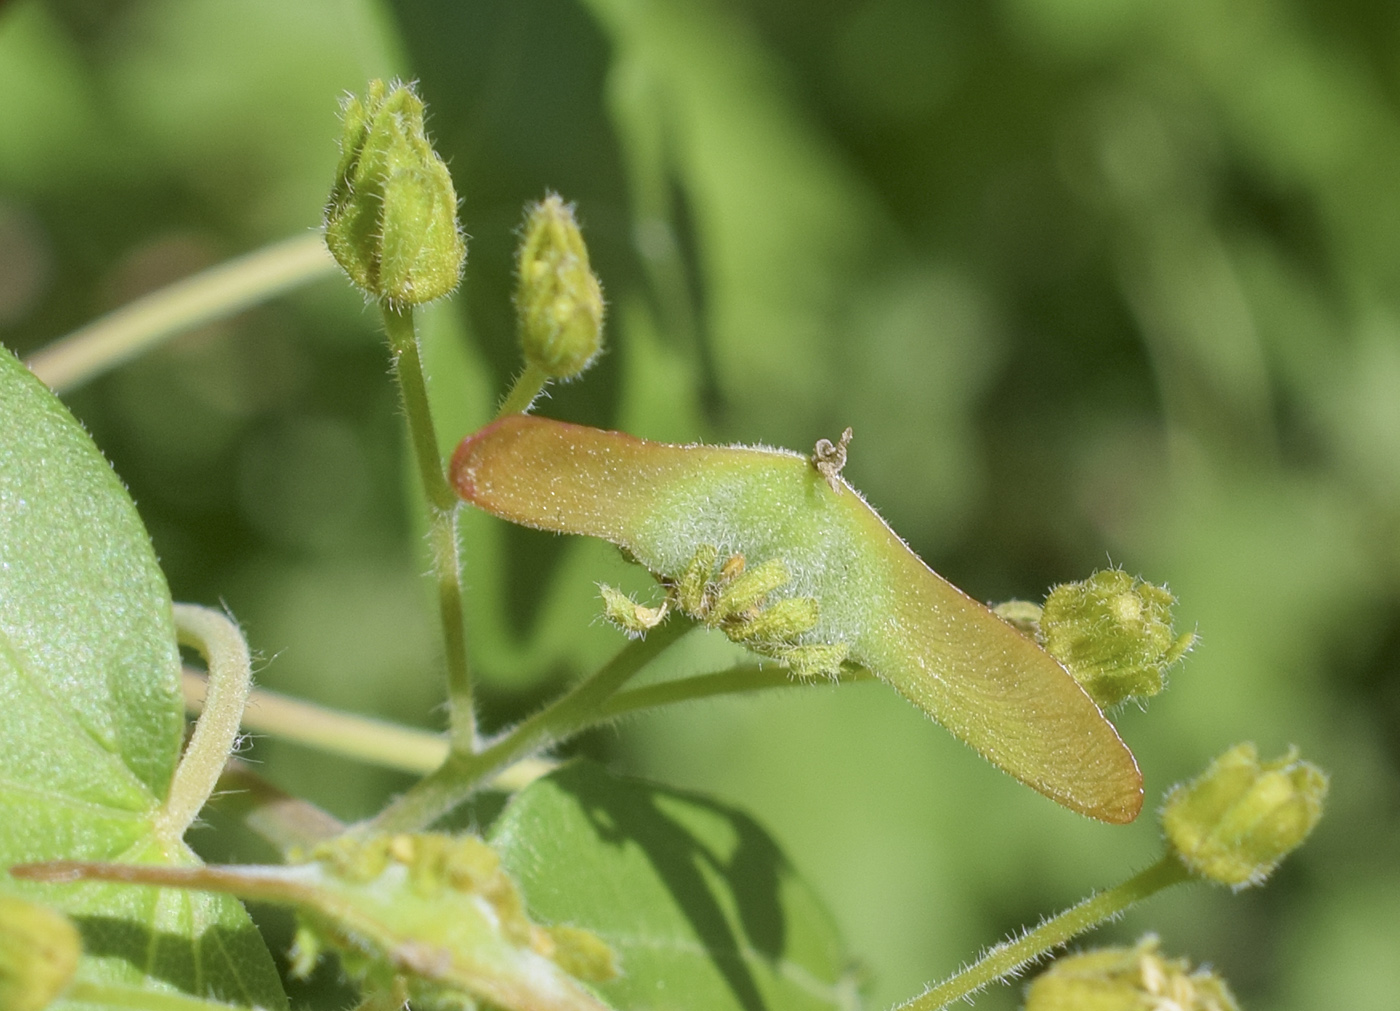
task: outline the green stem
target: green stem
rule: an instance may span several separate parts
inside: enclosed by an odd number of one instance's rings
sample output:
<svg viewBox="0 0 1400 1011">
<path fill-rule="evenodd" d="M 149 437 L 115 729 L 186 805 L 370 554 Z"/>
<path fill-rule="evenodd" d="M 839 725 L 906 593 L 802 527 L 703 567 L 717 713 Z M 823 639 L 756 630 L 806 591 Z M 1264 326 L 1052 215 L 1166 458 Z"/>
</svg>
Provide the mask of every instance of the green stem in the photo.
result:
<svg viewBox="0 0 1400 1011">
<path fill-rule="evenodd" d="M 498 410 L 496 417 L 500 418 L 508 415 L 526 412 L 550 381 L 550 376 L 533 364 L 527 363 L 524 370 L 514 383 Z"/>
<path fill-rule="evenodd" d="M 64 336 L 31 355 L 25 364 L 56 392 L 67 392 L 133 357 L 182 332 L 231 315 L 334 272 L 338 268 L 318 233 L 277 242 L 176 282 L 140 298 Z"/>
<path fill-rule="evenodd" d="M 449 513 L 433 512 L 428 541 L 430 546 L 438 592 L 440 622 L 443 630 L 450 705 L 449 741 L 452 748 L 459 751 L 474 751 L 477 745 L 476 725 L 471 672 L 468 659 L 461 584 L 461 560 L 458 536 L 458 513 L 456 509 Z"/>
<path fill-rule="evenodd" d="M 268 734 L 325 752 L 422 776 L 437 769 L 451 752 L 445 735 L 328 708 L 274 692 L 256 688 L 250 693 L 242 724 L 243 730 Z M 491 782 L 505 791 L 518 789 L 550 769 L 552 762 L 526 758 L 501 771 Z M 208 686 L 203 675 L 187 669 L 181 677 L 187 712 L 201 713 Z M 261 797 L 280 811 L 295 799 L 284 796 L 272 796 L 268 783 L 248 787 L 242 792 Z M 309 821 L 317 839 L 328 837 L 322 830 L 328 817 L 319 812 L 291 811 L 300 823 Z M 221 793 L 235 788 L 223 785 L 235 774 L 247 776 L 248 767 L 230 758 L 219 781 Z M 336 826 L 328 835 L 338 835 L 344 826 Z M 268 833 L 253 826 L 259 833 L 270 839 Z"/>
<path fill-rule="evenodd" d="M 424 775 L 440 766 L 449 751 L 447 739 L 440 734 L 379 719 L 341 711 L 256 687 L 250 694 L 242 719 L 242 729 L 255 733 L 268 734 L 325 752 L 383 767 Z M 206 691 L 206 682 L 198 673 L 186 670 L 181 678 L 186 708 L 194 712 L 202 712 Z"/>
<path fill-rule="evenodd" d="M 251 663 L 247 645 L 236 624 L 220 612 L 188 604 L 174 604 L 173 615 L 179 643 L 199 649 L 209 666 L 208 693 L 206 703 L 170 786 L 166 800 L 155 820 L 154 831 L 172 853 L 213 791 L 238 736 L 242 715 L 251 685 Z"/>
<path fill-rule="evenodd" d="M 609 663 L 554 702 L 527 719 L 479 753 L 453 752 L 441 766 L 359 828 L 366 833 L 424 830 L 467 798 L 495 772 L 527 755 L 550 745 L 595 722 L 603 705 L 623 684 L 693 627 L 690 622 L 674 618 L 640 638 L 629 643 Z"/>
<path fill-rule="evenodd" d="M 467 654 L 462 602 L 461 569 L 457 529 L 459 500 L 447 481 L 439 451 L 411 308 L 397 309 L 384 305 L 382 311 L 411 441 L 429 512 L 429 543 L 438 593 L 440 620 L 443 632 L 451 716 L 450 741 L 454 751 L 469 753 L 476 749 L 476 732 L 472 682 Z"/>
<path fill-rule="evenodd" d="M 413 317 L 412 307 L 396 309 L 384 304 L 381 308 L 407 422 L 412 446 L 423 487 L 430 506 L 441 512 L 454 512 L 459 501 L 447 481 L 439 451 Z"/>
<path fill-rule="evenodd" d="M 251 689 L 241 723 L 245 731 L 270 735 L 330 754 L 419 775 L 428 775 L 448 758 L 450 744 L 442 734 L 338 710 L 262 688 Z M 745 665 L 714 673 L 680 678 L 618 693 L 608 700 L 585 722 L 571 729 L 576 732 L 645 710 L 714 697 L 810 686 L 815 682 L 794 679 L 788 671 L 774 666 Z M 207 680 L 198 672 L 186 669 L 181 679 L 187 711 L 202 713 L 207 692 Z M 873 680 L 873 675 L 862 669 L 843 672 L 839 683 Z"/>
<path fill-rule="evenodd" d="M 894 1011 L 937 1011 L 967 997 L 991 983 L 1007 978 L 1025 966 L 1082 933 L 1116 916 L 1135 904 L 1168 887 L 1191 879 L 1191 873 L 1169 852 L 1160 861 L 1114 888 L 1092 896 L 1015 939 L 994 946 L 975 963 L 898 1007 Z"/>
<path fill-rule="evenodd" d="M 596 722 L 602 722 L 647 709 L 729 694 L 744 694 L 758 691 L 807 686 L 815 682 L 793 678 L 790 671 L 770 665 L 763 668 L 755 665 L 738 667 L 714 673 L 670 680 L 618 693 L 600 708 Z M 863 669 L 843 673 L 839 680 L 843 683 L 871 680 L 873 676 Z"/>
</svg>

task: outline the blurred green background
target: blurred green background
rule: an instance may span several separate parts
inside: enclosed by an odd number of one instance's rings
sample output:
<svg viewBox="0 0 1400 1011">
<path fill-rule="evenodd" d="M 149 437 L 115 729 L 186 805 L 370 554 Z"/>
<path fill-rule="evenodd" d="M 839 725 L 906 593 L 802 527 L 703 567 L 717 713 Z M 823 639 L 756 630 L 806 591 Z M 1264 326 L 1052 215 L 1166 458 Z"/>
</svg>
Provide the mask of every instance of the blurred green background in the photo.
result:
<svg viewBox="0 0 1400 1011">
<path fill-rule="evenodd" d="M 445 447 L 488 417 L 517 364 L 509 300 L 511 255 L 523 203 L 553 188 L 575 201 L 610 302 L 609 352 L 585 381 L 556 390 L 544 412 L 660 438 L 759 441 L 802 449 L 854 426 L 848 476 L 932 565 L 981 600 L 1032 597 L 1111 561 L 1171 587 L 1201 642 L 1165 695 L 1120 717 L 1153 798 L 1237 740 L 1255 740 L 1270 757 L 1292 742 L 1334 775 L 1324 823 L 1266 888 L 1237 895 L 1195 886 L 1161 898 L 1095 937 L 1128 941 L 1155 928 L 1168 952 L 1215 964 L 1250 1009 L 1393 1008 L 1400 978 L 1400 6 L 1389 0 L 806 0 L 297 0 L 13 0 L 0 6 L 0 341 L 22 354 L 136 295 L 230 256 L 315 227 L 336 158 L 336 98 L 374 75 L 417 77 L 458 186 L 471 248 L 465 287 L 422 321 Z M 338 278 L 181 338 L 67 397 L 133 491 L 178 599 L 229 605 L 262 657 L 264 686 L 426 727 L 442 726 L 440 663 L 399 420 L 373 312 Z M 955 968 L 983 945 L 1141 867 L 1158 852 L 1152 817 L 1124 830 L 1089 823 L 1014 785 L 878 685 L 779 692 L 640 718 L 579 745 L 617 768 L 709 790 L 756 813 L 830 904 L 881 1008 Z M 538 535 L 472 515 L 465 531 L 473 645 L 489 727 L 517 718 L 616 649 L 620 638 L 596 620 L 595 579 L 645 586 L 606 546 Z M 365 816 L 408 780 L 262 739 L 250 751 L 269 777 L 347 817 Z M 307 1006 L 336 1007 L 345 991 L 311 985 L 294 992 Z M 1013 986 L 987 994 L 978 1007 L 1015 1007 Z"/>
</svg>

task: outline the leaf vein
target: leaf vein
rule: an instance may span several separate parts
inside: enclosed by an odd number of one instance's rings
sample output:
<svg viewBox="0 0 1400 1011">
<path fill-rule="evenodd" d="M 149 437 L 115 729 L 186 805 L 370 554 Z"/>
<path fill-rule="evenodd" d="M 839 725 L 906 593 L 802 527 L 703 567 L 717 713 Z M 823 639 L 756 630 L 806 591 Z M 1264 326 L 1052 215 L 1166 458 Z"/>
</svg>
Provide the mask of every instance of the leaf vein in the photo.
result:
<svg viewBox="0 0 1400 1011">
<path fill-rule="evenodd" d="M 18 795 L 99 813 L 106 817 L 117 815 L 128 817 L 134 820 L 146 820 L 149 812 L 109 805 L 96 801 L 83 799 L 49 789 L 30 786 L 0 777 L 0 794 Z"/>
</svg>

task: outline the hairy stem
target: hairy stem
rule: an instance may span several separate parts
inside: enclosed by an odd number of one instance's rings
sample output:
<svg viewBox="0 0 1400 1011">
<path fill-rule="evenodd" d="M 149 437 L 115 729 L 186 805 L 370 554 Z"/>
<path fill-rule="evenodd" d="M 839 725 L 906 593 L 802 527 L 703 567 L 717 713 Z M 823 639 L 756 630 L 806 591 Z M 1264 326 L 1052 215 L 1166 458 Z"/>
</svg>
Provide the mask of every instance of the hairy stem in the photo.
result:
<svg viewBox="0 0 1400 1011">
<path fill-rule="evenodd" d="M 771 665 L 766 666 L 746 665 L 719 672 L 670 680 L 618 693 L 600 708 L 596 722 L 603 722 L 647 709 L 730 694 L 744 694 L 758 691 L 807 686 L 823 682 L 794 678 L 790 671 Z M 871 680 L 874 676 L 862 668 L 841 673 L 840 683 Z"/>
<path fill-rule="evenodd" d="M 476 731 L 471 674 L 467 656 L 461 585 L 461 563 L 457 535 L 458 499 L 448 483 L 439 452 L 411 308 L 397 309 L 384 305 L 383 316 L 413 450 L 429 511 L 429 543 L 438 594 L 440 620 L 443 632 L 451 716 L 450 739 L 454 752 L 471 753 L 476 749 Z"/>
<path fill-rule="evenodd" d="M 1014 939 L 994 946 L 976 962 L 895 1009 L 899 1011 L 937 1011 L 967 997 L 991 983 L 1008 978 L 1018 970 L 1086 931 L 1118 915 L 1130 907 L 1167 887 L 1190 880 L 1191 874 L 1170 852 L 1158 862 L 1119 885 L 1089 898 Z"/>
<path fill-rule="evenodd" d="M 437 768 L 448 755 L 448 741 L 439 734 L 382 720 L 336 710 L 256 687 L 251 693 L 243 715 L 242 726 L 246 731 L 268 734 L 325 752 L 383 767 L 424 775 Z M 202 711 L 206 688 L 205 680 L 196 673 L 186 670 L 182 683 L 187 710 Z"/>
<path fill-rule="evenodd" d="M 540 395 L 550 380 L 549 376 L 533 364 L 527 363 L 525 369 L 515 381 L 496 413 L 498 418 L 513 414 L 526 412 Z"/>
<path fill-rule="evenodd" d="M 401 771 L 426 775 L 440 767 L 450 752 L 448 741 L 440 734 L 371 717 L 345 712 L 265 689 L 252 688 L 241 722 L 245 731 L 267 734 L 327 753 Z M 794 679 L 787 670 L 771 665 L 763 666 L 743 665 L 719 672 L 676 679 L 618 693 L 609 699 L 589 718 L 567 732 L 574 733 L 638 712 L 684 702 L 786 688 L 800 688 L 822 683 Z M 187 710 L 196 714 L 202 711 L 207 690 L 206 679 L 198 672 L 186 669 L 181 682 Z M 500 773 L 492 782 L 510 790 L 540 774 L 542 764 L 524 759 Z M 859 668 L 841 673 L 840 684 L 871 680 L 874 676 Z M 557 739 L 562 740 L 566 733 L 561 730 Z"/>
<path fill-rule="evenodd" d="M 142 297 L 64 336 L 31 355 L 25 364 L 57 393 L 69 391 L 177 334 L 236 313 L 302 285 L 333 273 L 337 268 L 319 234 L 310 234 L 274 243 L 181 280 Z"/>
<path fill-rule="evenodd" d="M 492 774 L 515 761 L 552 744 L 597 721 L 602 706 L 624 683 L 694 626 L 685 620 L 673 619 L 623 648 L 609 663 L 542 710 L 521 723 L 477 754 L 453 752 L 441 766 L 397 799 L 371 821 L 362 824 L 358 830 L 370 834 L 394 831 L 417 831 L 425 829 L 474 793 Z"/>
<path fill-rule="evenodd" d="M 236 624 L 220 612 L 190 604 L 174 604 L 173 612 L 179 643 L 198 649 L 209 666 L 209 690 L 206 704 L 173 779 L 167 799 L 156 820 L 155 833 L 171 850 L 177 845 L 213 791 L 238 736 L 243 711 L 251 685 L 251 665 L 247 645 Z"/>
<path fill-rule="evenodd" d="M 383 767 L 425 776 L 440 766 L 450 753 L 446 736 L 382 720 L 337 710 L 264 689 L 253 688 L 241 722 L 245 732 L 264 733 L 311 748 Z M 503 790 L 518 790 L 553 768 L 553 762 L 525 758 L 496 774 L 491 784 Z M 201 713 L 207 689 L 206 679 L 199 673 L 186 668 L 181 679 L 187 712 Z M 220 781 L 220 790 L 241 789 L 227 783 L 236 767 L 246 774 L 247 766 L 231 758 Z M 260 786 L 248 788 L 260 795 L 271 785 L 264 783 Z M 316 837 L 339 834 L 340 828 Z"/>
<path fill-rule="evenodd" d="M 442 512 L 454 512 L 459 500 L 447 482 L 438 448 L 437 440 L 411 307 L 396 309 L 386 305 L 381 308 L 413 451 L 423 488 L 430 506 Z"/>
</svg>

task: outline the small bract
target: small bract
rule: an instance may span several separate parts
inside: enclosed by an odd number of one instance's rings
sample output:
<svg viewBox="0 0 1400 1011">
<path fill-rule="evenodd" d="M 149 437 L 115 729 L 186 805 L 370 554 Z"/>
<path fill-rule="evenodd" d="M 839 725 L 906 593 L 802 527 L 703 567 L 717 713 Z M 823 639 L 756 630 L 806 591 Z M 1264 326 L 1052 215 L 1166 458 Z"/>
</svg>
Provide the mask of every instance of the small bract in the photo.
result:
<svg viewBox="0 0 1400 1011">
<path fill-rule="evenodd" d="M 605 306 L 600 282 L 591 269 L 588 252 L 571 206 L 555 194 L 551 194 L 528 209 L 517 257 L 517 284 L 515 299 L 521 345 L 526 361 L 553 379 L 569 379 L 583 373 L 600 350 Z"/>
</svg>

